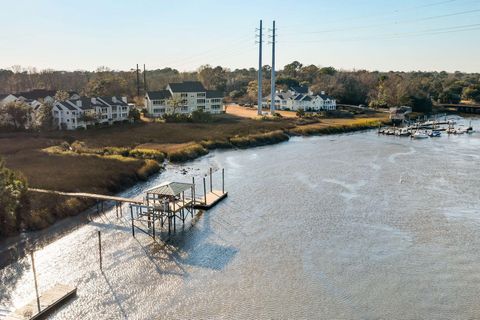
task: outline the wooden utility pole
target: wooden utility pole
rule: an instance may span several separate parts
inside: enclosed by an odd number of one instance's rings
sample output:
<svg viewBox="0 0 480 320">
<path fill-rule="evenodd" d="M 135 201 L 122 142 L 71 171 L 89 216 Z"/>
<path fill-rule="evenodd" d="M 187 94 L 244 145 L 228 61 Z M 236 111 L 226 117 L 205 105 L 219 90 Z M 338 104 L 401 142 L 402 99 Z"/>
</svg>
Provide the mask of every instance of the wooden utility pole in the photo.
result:
<svg viewBox="0 0 480 320">
<path fill-rule="evenodd" d="M 140 85 L 139 80 L 140 82 L 139 77 L 139 67 L 137 63 L 136 68 L 136 80 L 137 84 L 136 82 L 137 86 L 137 96 L 140 96 Z"/>
<path fill-rule="evenodd" d="M 144 86 L 144 92 L 146 95 L 147 89 L 147 83 L 146 72 L 146 68 L 145 63 L 143 67 L 144 71 L 143 69 Z"/>
</svg>

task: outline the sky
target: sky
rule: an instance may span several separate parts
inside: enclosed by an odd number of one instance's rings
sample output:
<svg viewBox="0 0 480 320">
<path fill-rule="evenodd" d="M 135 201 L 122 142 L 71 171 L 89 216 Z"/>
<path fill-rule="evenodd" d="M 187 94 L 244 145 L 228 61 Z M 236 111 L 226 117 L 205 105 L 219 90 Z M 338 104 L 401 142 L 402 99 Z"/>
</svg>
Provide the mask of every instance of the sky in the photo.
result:
<svg viewBox="0 0 480 320">
<path fill-rule="evenodd" d="M 384 71 L 443 71 L 480 72 L 480 0 L 294 0 L 236 0 L 168 0 L 0 0 L 0 68 L 8 69 L 15 65 L 40 69 L 73 70 L 94 70 L 101 66 L 116 70 L 129 70 L 137 64 L 146 64 L 148 70 L 169 67 L 184 71 L 196 70 L 202 65 L 223 66 L 231 69 L 258 67 L 258 46 L 255 41 L 259 20 L 263 19 L 264 27 L 263 63 L 270 65 L 272 57 L 270 39 L 272 20 L 277 21 L 276 63 L 277 69 L 295 60 L 307 65 L 328 66 L 348 70 L 360 69 Z"/>
</svg>

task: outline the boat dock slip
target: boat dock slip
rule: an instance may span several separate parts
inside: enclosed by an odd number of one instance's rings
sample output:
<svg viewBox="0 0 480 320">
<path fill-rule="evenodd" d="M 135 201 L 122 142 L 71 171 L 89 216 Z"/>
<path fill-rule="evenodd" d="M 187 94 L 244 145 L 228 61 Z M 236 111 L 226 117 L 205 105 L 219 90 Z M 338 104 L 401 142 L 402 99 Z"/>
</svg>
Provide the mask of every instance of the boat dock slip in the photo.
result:
<svg viewBox="0 0 480 320">
<path fill-rule="evenodd" d="M 58 284 L 45 292 L 39 297 L 40 305 L 40 312 L 38 309 L 37 299 L 35 299 L 25 306 L 18 309 L 4 319 L 7 320 L 26 320 L 45 319 L 51 312 L 56 310 L 76 295 L 76 287 L 62 284 Z"/>
</svg>

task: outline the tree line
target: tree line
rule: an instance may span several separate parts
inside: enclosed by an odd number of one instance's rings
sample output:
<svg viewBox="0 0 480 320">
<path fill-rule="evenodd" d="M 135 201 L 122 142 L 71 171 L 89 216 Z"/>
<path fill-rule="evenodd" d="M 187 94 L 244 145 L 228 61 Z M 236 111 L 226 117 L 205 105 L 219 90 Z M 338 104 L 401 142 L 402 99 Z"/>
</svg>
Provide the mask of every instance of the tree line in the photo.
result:
<svg viewBox="0 0 480 320">
<path fill-rule="evenodd" d="M 276 85 L 279 89 L 297 85 L 308 85 L 314 93 L 326 92 L 337 99 L 340 104 L 363 104 L 378 108 L 402 105 L 410 105 L 422 112 L 422 108 L 428 111 L 432 103 L 458 103 L 464 99 L 480 103 L 480 73 L 444 72 L 398 72 L 394 71 L 384 72 L 360 70 L 351 71 L 305 64 L 295 61 L 277 71 Z M 54 90 L 76 91 L 87 96 L 125 95 L 134 100 L 137 104 L 142 105 L 144 88 L 151 90 L 163 90 L 168 83 L 189 80 L 200 80 L 207 89 L 223 91 L 227 100 L 253 104 L 257 98 L 257 70 L 253 68 L 232 70 L 219 66 L 203 65 L 197 71 L 183 72 L 170 68 L 146 70 L 146 83 L 143 82 L 143 74 L 139 74 L 141 93 L 137 98 L 137 79 L 136 70 L 116 71 L 101 67 L 94 71 L 63 71 L 26 69 L 16 66 L 8 70 L 0 69 L 0 89 L 5 93 L 24 91 L 39 88 Z M 270 66 L 266 65 L 262 68 L 264 72 L 263 95 L 270 94 Z"/>
</svg>

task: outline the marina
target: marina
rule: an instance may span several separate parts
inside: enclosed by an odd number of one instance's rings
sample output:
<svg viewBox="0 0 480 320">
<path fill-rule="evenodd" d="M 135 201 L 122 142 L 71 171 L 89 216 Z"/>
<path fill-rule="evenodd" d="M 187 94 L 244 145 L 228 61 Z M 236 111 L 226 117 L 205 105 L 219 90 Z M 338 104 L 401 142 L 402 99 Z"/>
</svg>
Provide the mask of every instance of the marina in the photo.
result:
<svg viewBox="0 0 480 320">
<path fill-rule="evenodd" d="M 415 121 L 404 121 L 398 126 L 395 125 L 387 127 L 379 127 L 377 131 L 378 135 L 391 135 L 405 137 L 410 137 L 413 139 L 424 139 L 430 137 L 434 138 L 441 136 L 443 132 L 449 135 L 452 134 L 457 135 L 474 133 L 475 131 L 470 120 L 468 126 L 462 123 L 458 123 L 454 118 L 447 118 L 447 116 L 434 116 L 430 119 L 426 118 L 422 121 L 419 118 Z M 439 119 L 443 117 L 445 118 L 443 120 Z"/>
</svg>

